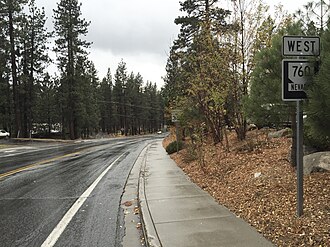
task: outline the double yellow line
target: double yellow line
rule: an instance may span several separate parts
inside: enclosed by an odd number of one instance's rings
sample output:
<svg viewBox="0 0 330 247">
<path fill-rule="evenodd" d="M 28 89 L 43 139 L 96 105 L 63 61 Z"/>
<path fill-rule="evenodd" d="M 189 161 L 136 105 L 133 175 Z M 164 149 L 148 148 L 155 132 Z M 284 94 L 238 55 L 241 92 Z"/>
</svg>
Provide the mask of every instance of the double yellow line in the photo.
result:
<svg viewBox="0 0 330 247">
<path fill-rule="evenodd" d="M 60 156 L 45 160 L 40 161 L 36 163 L 27 165 L 17 169 L 1 174 L 0 175 L 0 179 L 7 177 L 26 170 L 37 166 L 52 162 L 58 160 L 68 157 L 74 156 L 80 154 L 80 152 L 74 152 L 76 153 L 65 154 L 67 155 Z"/>
</svg>

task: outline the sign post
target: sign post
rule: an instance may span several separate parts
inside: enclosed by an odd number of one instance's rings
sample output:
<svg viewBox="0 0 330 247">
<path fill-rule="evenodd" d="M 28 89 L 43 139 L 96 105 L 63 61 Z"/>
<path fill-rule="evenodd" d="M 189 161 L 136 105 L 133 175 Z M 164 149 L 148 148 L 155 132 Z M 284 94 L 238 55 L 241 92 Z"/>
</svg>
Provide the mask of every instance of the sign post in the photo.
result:
<svg viewBox="0 0 330 247">
<path fill-rule="evenodd" d="M 297 170 L 297 216 L 299 217 L 303 215 L 303 201 L 304 203 L 303 194 L 303 113 L 302 109 L 303 101 L 301 100 L 297 100 L 297 108 L 296 112 L 297 126 L 297 130 L 296 134 L 297 142 L 296 140 L 297 146 L 296 156 L 297 162 L 296 160 Z"/>
<path fill-rule="evenodd" d="M 181 111 L 179 110 L 173 110 L 171 114 L 172 122 L 175 123 L 176 131 L 176 142 L 177 154 L 179 151 L 179 144 L 178 129 L 179 116 L 181 113 Z"/>
<path fill-rule="evenodd" d="M 283 56 L 295 56 L 299 59 L 283 59 L 282 64 L 282 97 L 283 101 L 296 101 L 296 118 L 297 124 L 296 141 L 297 145 L 296 152 L 297 178 L 297 217 L 303 216 L 303 138 L 303 112 L 302 107 L 303 99 L 308 98 L 304 90 L 305 86 L 312 78 L 316 71 L 314 64 L 305 59 L 302 59 L 298 57 L 312 56 L 320 56 L 320 37 L 292 36 L 283 36 Z"/>
</svg>

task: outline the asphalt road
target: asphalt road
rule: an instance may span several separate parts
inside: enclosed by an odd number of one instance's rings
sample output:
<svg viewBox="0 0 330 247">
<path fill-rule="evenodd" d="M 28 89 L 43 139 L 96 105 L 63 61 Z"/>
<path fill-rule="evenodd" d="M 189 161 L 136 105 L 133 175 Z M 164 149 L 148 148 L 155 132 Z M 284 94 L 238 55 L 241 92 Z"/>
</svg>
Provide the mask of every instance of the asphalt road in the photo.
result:
<svg viewBox="0 0 330 247">
<path fill-rule="evenodd" d="M 128 175 L 137 157 L 144 147 L 156 137 L 135 138 L 102 140 L 90 142 L 55 144 L 49 145 L 41 144 L 25 145 L 12 149 L 0 149 L 0 246 L 5 247 L 22 246 L 106 246 L 115 247 L 120 246 L 124 235 L 124 216 L 119 204 Z"/>
</svg>

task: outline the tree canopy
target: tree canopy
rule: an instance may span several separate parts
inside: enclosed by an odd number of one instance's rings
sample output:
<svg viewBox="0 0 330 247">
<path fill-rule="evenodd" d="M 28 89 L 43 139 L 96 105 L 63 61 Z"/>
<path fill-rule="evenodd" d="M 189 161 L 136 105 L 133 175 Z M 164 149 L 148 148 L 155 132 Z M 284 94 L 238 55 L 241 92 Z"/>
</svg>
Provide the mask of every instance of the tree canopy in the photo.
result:
<svg viewBox="0 0 330 247">
<path fill-rule="evenodd" d="M 182 125 L 194 133 L 193 126 L 206 124 L 207 129 L 212 135 L 215 143 L 222 141 L 223 135 L 219 134 L 228 126 L 235 129 L 239 140 L 244 140 L 249 122 L 256 124 L 260 127 L 266 126 L 279 128 L 289 126 L 295 127 L 295 106 L 291 103 L 283 102 L 281 95 L 282 79 L 282 45 L 282 36 L 287 35 L 317 35 L 322 36 L 322 50 L 320 71 L 314 79 L 313 86 L 308 88 L 308 99 L 305 110 L 307 115 L 306 134 L 310 139 L 328 138 L 326 114 L 321 114 L 321 109 L 327 108 L 328 103 L 324 96 L 327 91 L 326 63 L 328 58 L 327 47 L 328 26 L 323 25 L 327 20 L 329 5 L 324 2 L 312 2 L 305 5 L 293 15 L 283 14 L 282 8 L 278 7 L 275 17 L 268 14 L 268 6 L 257 0 L 244 0 L 232 1 L 232 5 L 227 11 L 221 8 L 221 3 L 217 1 L 181 1 L 181 11 L 186 14 L 175 19 L 175 23 L 180 25 L 180 33 L 171 48 L 166 68 L 164 94 L 168 111 L 180 109 L 185 112 L 182 116 Z"/>
<path fill-rule="evenodd" d="M 0 118 L 0 127 L 10 131 L 13 137 L 52 136 L 74 139 L 85 138 L 99 134 L 138 134 L 155 132 L 162 128 L 164 123 L 163 114 L 163 102 L 161 93 L 153 82 L 144 82 L 140 74 L 128 74 L 125 62 L 121 60 L 113 78 L 109 69 L 107 74 L 101 81 L 98 77 L 98 72 L 88 55 L 92 42 L 85 40 L 90 22 L 83 18 L 81 10 L 82 3 L 77 0 L 62 0 L 57 3 L 57 7 L 54 11 L 54 32 L 49 32 L 45 26 L 46 18 L 44 9 L 36 6 L 35 0 L 21 0 L 17 1 L 7 0 L 0 2 Z M 48 56 L 49 50 L 48 45 L 52 37 L 56 43 L 52 47 L 56 55 L 56 61 L 51 61 Z M 56 63 L 60 74 L 53 76 L 48 74 L 47 67 L 50 63 Z"/>
</svg>

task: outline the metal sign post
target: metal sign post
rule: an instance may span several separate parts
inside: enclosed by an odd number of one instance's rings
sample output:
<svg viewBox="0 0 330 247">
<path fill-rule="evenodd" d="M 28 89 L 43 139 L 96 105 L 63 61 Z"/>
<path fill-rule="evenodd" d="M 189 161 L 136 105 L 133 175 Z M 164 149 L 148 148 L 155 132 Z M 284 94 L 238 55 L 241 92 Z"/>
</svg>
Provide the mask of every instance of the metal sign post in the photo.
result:
<svg viewBox="0 0 330 247">
<path fill-rule="evenodd" d="M 297 110 L 296 114 L 297 122 L 297 134 L 296 139 L 297 137 L 297 158 L 296 164 L 297 166 L 297 216 L 299 217 L 303 215 L 303 201 L 304 203 L 303 194 L 303 113 L 302 109 L 303 101 L 301 100 L 297 100 Z"/>
<path fill-rule="evenodd" d="M 179 151 L 179 140 L 178 129 L 178 125 L 179 119 L 178 118 L 181 113 L 181 111 L 179 110 L 173 110 L 172 113 L 172 122 L 175 123 L 176 131 L 176 142 L 177 154 Z"/>
<path fill-rule="evenodd" d="M 175 123 L 176 127 L 176 145 L 177 153 L 179 153 L 179 142 L 178 127 L 178 122 Z"/>
<path fill-rule="evenodd" d="M 305 85 L 310 81 L 312 76 L 315 72 L 314 65 L 306 59 L 284 59 L 282 62 L 282 99 L 285 101 L 296 101 L 296 121 L 297 125 L 296 140 L 297 145 L 296 148 L 296 152 L 297 192 L 297 216 L 299 217 L 303 215 L 303 114 L 302 107 L 303 99 L 308 98 L 304 90 Z"/>
<path fill-rule="evenodd" d="M 320 56 L 320 37 L 302 36 L 283 36 L 282 52 L 283 56 L 294 56 L 299 58 L 297 59 L 283 59 L 282 64 L 282 97 L 283 101 L 296 101 L 296 122 L 297 126 L 296 139 L 297 146 L 296 149 L 297 181 L 297 216 L 299 217 L 303 215 L 303 204 L 304 200 L 303 193 L 303 112 L 302 108 L 303 104 L 303 99 L 308 98 L 304 90 L 305 85 L 309 82 L 317 70 L 311 62 L 305 59 L 300 58 L 300 56 Z"/>
</svg>

